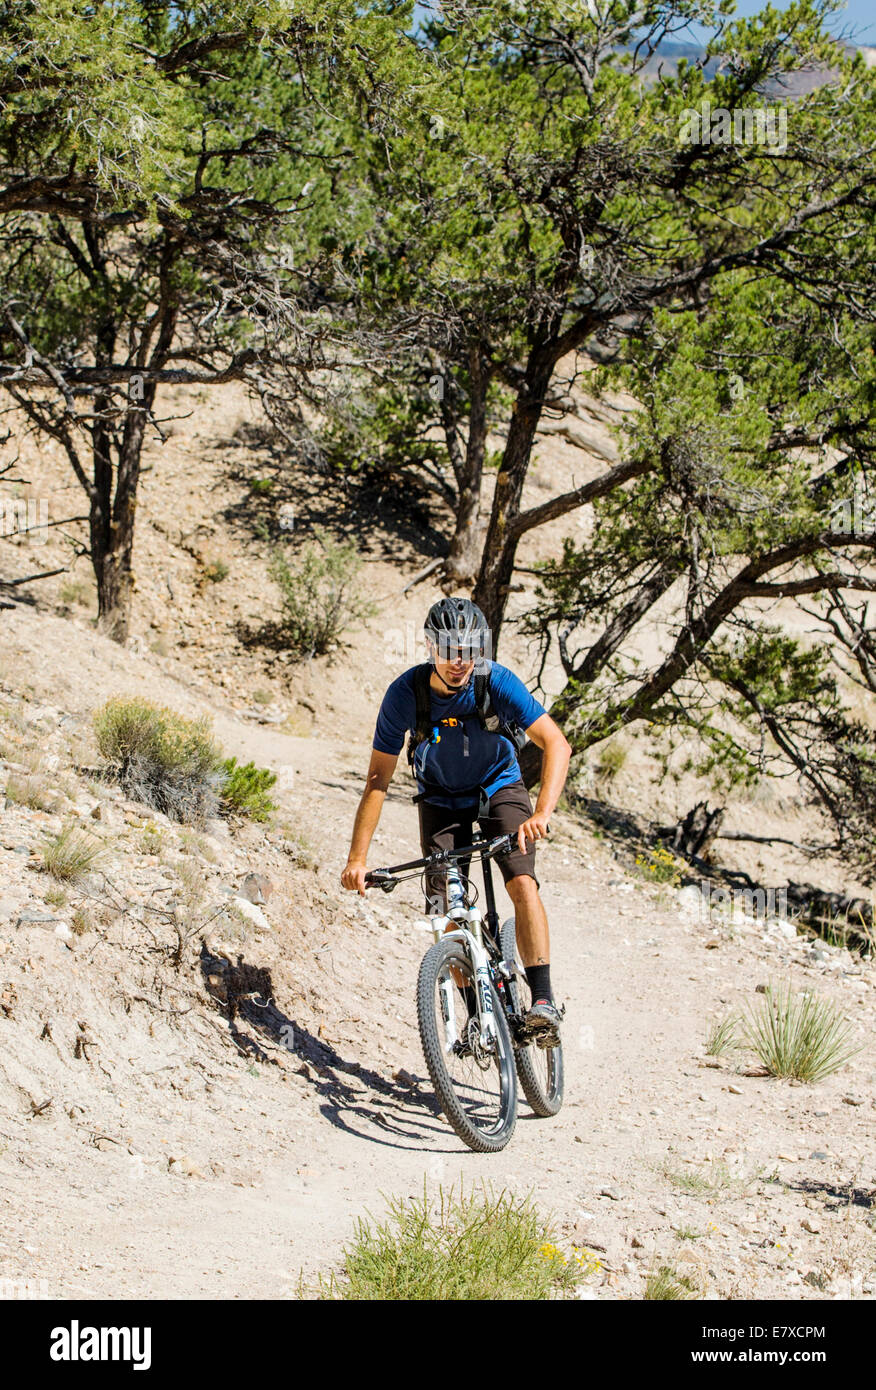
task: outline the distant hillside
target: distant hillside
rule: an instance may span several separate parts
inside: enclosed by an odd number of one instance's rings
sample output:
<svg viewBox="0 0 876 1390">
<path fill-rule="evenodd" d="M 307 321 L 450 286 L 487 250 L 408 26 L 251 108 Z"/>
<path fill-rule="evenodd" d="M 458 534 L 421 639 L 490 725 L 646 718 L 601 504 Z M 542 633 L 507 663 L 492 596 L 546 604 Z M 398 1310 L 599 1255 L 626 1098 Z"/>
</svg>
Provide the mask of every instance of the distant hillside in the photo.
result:
<svg viewBox="0 0 876 1390">
<path fill-rule="evenodd" d="M 677 74 L 679 62 L 684 59 L 689 65 L 700 64 L 709 79 L 716 75 L 719 64 L 717 59 L 706 60 L 706 46 L 693 43 L 665 42 L 655 56 L 644 66 L 644 74 L 654 78 L 661 74 L 666 78 Z M 831 68 L 807 72 L 794 72 L 789 74 L 781 87 L 782 93 L 792 96 L 802 96 L 836 77 L 836 71 Z M 876 47 L 860 46 L 845 44 L 845 51 L 850 57 L 856 52 L 861 52 L 868 67 L 876 66 Z M 775 84 L 768 89 L 778 93 L 779 87 Z"/>
</svg>

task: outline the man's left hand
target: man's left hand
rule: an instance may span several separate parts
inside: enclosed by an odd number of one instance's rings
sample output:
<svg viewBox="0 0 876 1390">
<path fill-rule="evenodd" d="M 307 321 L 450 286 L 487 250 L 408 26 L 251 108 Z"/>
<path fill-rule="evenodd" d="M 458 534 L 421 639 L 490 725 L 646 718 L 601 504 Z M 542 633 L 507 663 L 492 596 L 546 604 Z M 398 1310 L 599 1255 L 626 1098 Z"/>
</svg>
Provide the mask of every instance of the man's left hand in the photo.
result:
<svg viewBox="0 0 876 1390">
<path fill-rule="evenodd" d="M 519 851 L 526 854 L 525 840 L 535 841 L 546 837 L 548 829 L 548 815 L 537 812 L 519 827 L 517 834 Z"/>
</svg>

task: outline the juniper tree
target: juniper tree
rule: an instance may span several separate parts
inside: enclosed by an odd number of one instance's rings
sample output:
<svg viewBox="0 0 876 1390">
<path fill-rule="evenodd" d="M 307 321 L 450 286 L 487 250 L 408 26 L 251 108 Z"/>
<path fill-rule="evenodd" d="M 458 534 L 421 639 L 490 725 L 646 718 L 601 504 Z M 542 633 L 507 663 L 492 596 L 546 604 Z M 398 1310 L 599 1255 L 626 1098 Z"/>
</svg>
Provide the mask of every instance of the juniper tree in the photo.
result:
<svg viewBox="0 0 876 1390">
<path fill-rule="evenodd" d="M 411 44 L 397 53 L 398 25 L 381 4 L 372 8 L 320 0 L 233 0 L 211 5 L 160 0 L 40 0 L 40 4 L 0 4 L 0 274 L 0 385 L 37 435 L 57 440 L 88 500 L 91 557 L 97 580 L 100 624 L 122 641 L 129 622 L 135 513 L 142 446 L 148 430 L 163 435 L 156 396 L 163 385 L 246 381 L 269 401 L 293 396 L 300 378 L 331 361 L 321 285 L 331 256 L 333 219 L 356 223 L 337 180 L 348 159 L 343 134 L 354 113 L 378 126 L 392 91 L 404 89 Z"/>
</svg>

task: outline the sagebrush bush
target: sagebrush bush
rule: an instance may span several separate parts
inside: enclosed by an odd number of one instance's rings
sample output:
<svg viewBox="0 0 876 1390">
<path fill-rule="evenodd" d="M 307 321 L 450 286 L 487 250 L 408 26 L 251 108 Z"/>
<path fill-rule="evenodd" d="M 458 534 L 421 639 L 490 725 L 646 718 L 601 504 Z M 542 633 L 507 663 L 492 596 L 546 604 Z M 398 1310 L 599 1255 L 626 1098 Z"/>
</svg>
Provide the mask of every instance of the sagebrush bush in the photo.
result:
<svg viewBox="0 0 876 1390">
<path fill-rule="evenodd" d="M 94 716 L 94 727 L 100 752 L 110 763 L 117 779 L 129 796 L 181 822 L 200 822 L 218 812 L 224 775 L 222 754 L 212 739 L 207 720 L 189 720 L 169 709 L 139 698 L 115 698 L 107 702 Z"/>
<path fill-rule="evenodd" d="M 335 543 L 318 533 L 318 543 L 308 548 L 293 568 L 281 550 L 275 550 L 270 565 L 270 573 L 280 590 L 283 615 L 281 624 L 284 639 L 295 654 L 304 657 L 324 654 L 353 621 L 367 617 L 374 611 L 373 606 L 356 594 L 356 586 L 362 563 L 352 543 Z"/>
<path fill-rule="evenodd" d="M 199 824 L 222 811 L 246 815 L 255 820 L 265 820 L 274 806 L 267 796 L 267 788 L 276 782 L 276 775 L 251 763 L 239 768 L 235 758 L 226 759 L 212 737 L 207 719 L 192 720 L 141 698 L 109 700 L 93 717 L 99 750 L 110 765 L 113 774 L 130 797 L 160 811 L 179 822 Z"/>
</svg>

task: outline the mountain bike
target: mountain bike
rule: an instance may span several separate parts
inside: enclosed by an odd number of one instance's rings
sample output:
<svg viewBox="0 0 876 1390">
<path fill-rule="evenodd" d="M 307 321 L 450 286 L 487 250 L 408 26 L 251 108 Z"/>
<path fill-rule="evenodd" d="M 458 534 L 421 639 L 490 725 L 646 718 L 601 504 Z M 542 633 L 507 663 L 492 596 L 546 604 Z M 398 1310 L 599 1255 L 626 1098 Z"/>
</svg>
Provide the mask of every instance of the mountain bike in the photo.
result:
<svg viewBox="0 0 876 1390">
<path fill-rule="evenodd" d="M 524 1023 L 530 992 L 516 943 L 514 917 L 499 926 L 490 862 L 493 857 L 512 848 L 511 834 L 488 841 L 477 835 L 470 846 L 436 852 L 427 857 L 366 873 L 365 884 L 390 893 L 401 882 L 440 867 L 447 872 L 446 908 L 422 923 L 435 939 L 421 962 L 417 990 L 418 1024 L 426 1062 L 438 1102 L 457 1135 L 475 1152 L 498 1152 L 506 1146 L 514 1131 L 517 1114 L 517 1077 L 530 1106 L 540 1118 L 555 1115 L 562 1105 L 564 1077 L 562 1045 L 542 1046 Z M 471 858 L 480 859 L 484 883 L 484 912 L 479 905 L 479 893 L 467 874 Z"/>
</svg>

